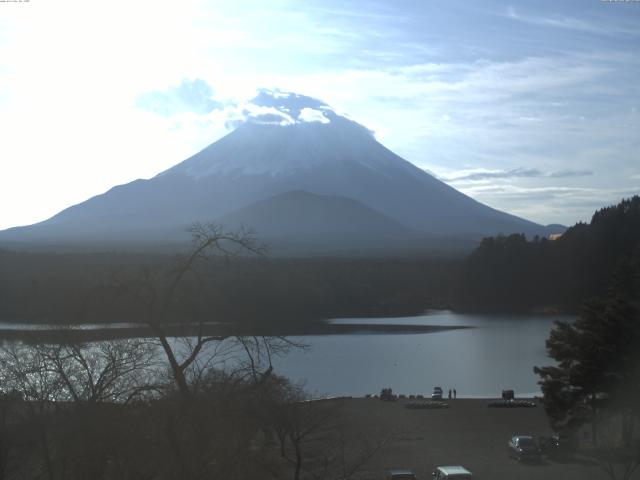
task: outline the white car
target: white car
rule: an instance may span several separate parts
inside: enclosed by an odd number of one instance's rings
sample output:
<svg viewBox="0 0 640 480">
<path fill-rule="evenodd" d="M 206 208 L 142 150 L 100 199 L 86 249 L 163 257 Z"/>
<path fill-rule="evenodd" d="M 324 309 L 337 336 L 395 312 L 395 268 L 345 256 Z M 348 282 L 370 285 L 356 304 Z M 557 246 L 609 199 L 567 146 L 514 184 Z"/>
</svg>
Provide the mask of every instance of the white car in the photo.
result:
<svg viewBox="0 0 640 480">
<path fill-rule="evenodd" d="M 473 478 L 472 473 L 465 468 L 461 466 L 438 466 L 432 475 L 434 480 L 453 479 L 469 479 Z"/>
</svg>

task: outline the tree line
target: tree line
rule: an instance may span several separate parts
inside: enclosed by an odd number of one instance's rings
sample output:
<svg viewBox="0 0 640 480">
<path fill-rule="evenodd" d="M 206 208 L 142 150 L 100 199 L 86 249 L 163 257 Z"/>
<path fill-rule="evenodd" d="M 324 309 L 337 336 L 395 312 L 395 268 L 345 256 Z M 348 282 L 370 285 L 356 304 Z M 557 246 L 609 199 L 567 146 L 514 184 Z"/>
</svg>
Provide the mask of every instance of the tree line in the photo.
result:
<svg viewBox="0 0 640 480">
<path fill-rule="evenodd" d="M 637 258 L 640 247 L 640 197 L 635 196 L 616 205 L 598 210 L 593 216 L 590 223 L 579 223 L 567 230 L 560 238 L 553 240 L 537 237 L 530 240 L 519 234 L 485 238 L 478 247 L 464 262 L 459 279 L 459 289 L 456 294 L 456 303 L 461 309 L 474 310 L 515 310 L 530 311 L 536 309 L 553 308 L 576 313 L 585 300 L 603 294 L 612 283 L 615 272 L 632 262 L 632 258 Z"/>
<path fill-rule="evenodd" d="M 426 309 L 450 305 L 456 276 L 462 260 L 437 258 L 272 258 L 265 256 L 213 258 L 200 266 L 198 281 L 194 277 L 184 278 L 166 316 L 178 322 L 185 312 L 191 314 L 194 308 L 203 316 L 218 321 L 265 325 L 298 324 L 345 316 L 374 316 L 419 314 Z M 139 322 L 145 313 L 142 305 L 116 286 L 133 280 L 161 286 L 167 271 L 176 267 L 176 254 L 95 253 L 69 254 L 0 251 L 0 320 L 29 323 L 71 324 L 82 323 Z"/>
<path fill-rule="evenodd" d="M 464 258 L 395 257 L 387 258 L 271 258 L 267 255 L 215 257 L 198 270 L 203 287 L 195 288 L 195 278 L 184 279 L 167 315 L 175 320 L 196 306 L 199 312 L 219 321 L 266 325 L 308 322 L 343 316 L 374 316 L 419 314 L 426 309 L 447 307 L 459 310 L 530 311 L 547 309 L 577 312 L 583 300 L 602 294 L 610 284 L 615 270 L 634 256 L 640 241 L 640 197 L 636 196 L 596 212 L 589 224 L 577 223 L 556 240 L 537 237 L 530 240 L 520 234 L 485 238 L 471 254 Z M 175 255 L 154 253 L 41 253 L 0 250 L 0 319 L 17 322 L 63 324 L 123 321 L 138 321 L 144 313 L 140 304 L 114 286 L 126 279 L 144 279 L 148 285 L 161 280 L 157 274 L 175 267 Z M 209 292 L 196 298 L 196 291 Z"/>
</svg>

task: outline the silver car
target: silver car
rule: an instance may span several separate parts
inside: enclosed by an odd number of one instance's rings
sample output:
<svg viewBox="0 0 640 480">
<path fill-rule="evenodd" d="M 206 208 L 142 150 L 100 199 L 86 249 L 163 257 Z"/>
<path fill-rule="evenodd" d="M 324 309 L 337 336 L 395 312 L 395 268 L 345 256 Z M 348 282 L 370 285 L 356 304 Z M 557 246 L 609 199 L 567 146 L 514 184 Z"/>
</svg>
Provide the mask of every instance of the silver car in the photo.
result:
<svg viewBox="0 0 640 480">
<path fill-rule="evenodd" d="M 438 466 L 432 475 L 434 480 L 457 479 L 455 480 L 470 479 L 474 477 L 471 472 L 465 468 L 461 466 Z"/>
</svg>

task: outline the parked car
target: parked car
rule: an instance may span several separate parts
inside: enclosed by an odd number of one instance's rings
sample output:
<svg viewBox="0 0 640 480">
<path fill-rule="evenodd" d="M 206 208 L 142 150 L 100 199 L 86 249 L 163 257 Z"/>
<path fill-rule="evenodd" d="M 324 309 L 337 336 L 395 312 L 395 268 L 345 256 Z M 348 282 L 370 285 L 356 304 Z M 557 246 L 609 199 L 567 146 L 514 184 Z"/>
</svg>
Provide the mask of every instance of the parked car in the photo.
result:
<svg viewBox="0 0 640 480">
<path fill-rule="evenodd" d="M 443 398 L 443 391 L 441 387 L 437 386 L 435 386 L 432 393 L 431 398 L 433 400 L 442 400 Z"/>
<path fill-rule="evenodd" d="M 506 390 L 503 390 L 501 396 L 503 401 L 504 400 L 513 400 L 515 399 L 515 395 L 514 390 L 510 389 Z"/>
<path fill-rule="evenodd" d="M 520 461 L 535 461 L 540 460 L 541 456 L 540 449 L 532 436 L 528 435 L 518 435 L 511 438 L 508 443 L 508 453 L 510 457 L 515 458 Z"/>
<path fill-rule="evenodd" d="M 432 475 L 434 480 L 453 479 L 466 479 L 473 478 L 472 473 L 465 468 L 461 466 L 438 466 Z"/>
<path fill-rule="evenodd" d="M 417 477 L 413 471 L 408 469 L 391 469 L 387 478 L 390 480 L 416 480 Z"/>
</svg>

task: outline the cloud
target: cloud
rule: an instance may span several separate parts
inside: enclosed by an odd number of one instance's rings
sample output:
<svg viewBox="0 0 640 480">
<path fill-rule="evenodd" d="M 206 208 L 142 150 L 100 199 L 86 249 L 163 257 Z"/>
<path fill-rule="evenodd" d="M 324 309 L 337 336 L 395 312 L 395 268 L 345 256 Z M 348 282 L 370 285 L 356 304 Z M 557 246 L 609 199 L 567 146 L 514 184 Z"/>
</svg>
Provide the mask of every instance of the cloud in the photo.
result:
<svg viewBox="0 0 640 480">
<path fill-rule="evenodd" d="M 268 124 L 285 126 L 286 125 L 291 125 L 297 122 L 289 114 L 274 107 L 261 106 L 250 103 L 244 106 L 243 113 L 246 122 L 257 124 Z"/>
<path fill-rule="evenodd" d="M 228 108 L 225 109 L 225 125 L 227 129 L 234 129 L 245 123 L 285 126 L 304 123 L 317 123 L 327 124 L 331 122 L 329 117 L 336 114 L 330 107 L 316 99 L 293 93 L 284 92 L 277 90 L 259 89 L 256 97 L 245 103 L 234 104 L 230 102 Z"/>
<path fill-rule="evenodd" d="M 439 177 L 441 180 L 453 183 L 463 181 L 481 181 L 499 179 L 524 178 L 556 178 L 579 177 L 592 175 L 594 172 L 587 170 L 571 170 L 567 169 L 558 171 L 544 172 L 536 168 L 529 168 L 519 167 L 514 169 L 504 170 L 474 169 L 475 170 L 462 170 L 446 177 Z"/>
<path fill-rule="evenodd" d="M 496 170 L 478 169 L 466 171 L 461 171 L 448 178 L 442 178 L 442 180 L 450 182 L 463 181 L 477 181 L 493 179 L 502 179 L 524 177 L 539 177 L 544 175 L 538 169 L 528 168 L 517 168 L 509 170 Z"/>
<path fill-rule="evenodd" d="M 560 170 L 558 171 L 550 172 L 547 176 L 551 178 L 561 178 L 576 177 L 591 176 L 595 172 L 588 170 Z"/>
<path fill-rule="evenodd" d="M 326 117 L 322 111 L 311 108 L 306 107 L 301 109 L 299 116 L 298 114 L 298 119 L 303 122 L 319 122 L 325 124 L 330 123 L 330 120 Z"/>
<path fill-rule="evenodd" d="M 252 103 L 259 106 L 272 107 L 282 112 L 286 112 L 294 117 L 298 117 L 303 108 L 307 108 L 320 109 L 327 106 L 325 103 L 317 99 L 296 93 L 283 91 L 278 89 L 272 90 L 260 88 L 256 97 L 251 100 Z"/>
<path fill-rule="evenodd" d="M 516 11 L 515 7 L 509 5 L 505 16 L 511 19 L 532 25 L 577 31 L 606 36 L 614 36 L 618 34 L 638 35 L 640 31 L 635 29 L 626 28 L 620 25 L 611 26 L 611 25 L 604 26 L 596 24 L 580 19 L 562 15 L 546 16 L 548 17 L 523 14 Z"/>
<path fill-rule="evenodd" d="M 583 193 L 594 194 L 600 189 L 580 187 L 533 187 L 519 186 L 508 184 L 504 185 L 488 185 L 472 186 L 466 189 L 466 191 L 471 191 L 477 194 L 485 194 L 499 195 L 503 197 L 518 198 L 536 199 L 561 196 L 569 194 Z"/>
<path fill-rule="evenodd" d="M 497 208 L 542 224 L 555 223 L 571 225 L 578 221 L 589 221 L 595 211 L 605 205 L 618 203 L 621 199 L 630 197 L 637 193 L 637 189 L 630 188 L 582 187 L 526 187 L 507 184 L 501 185 L 481 185 L 464 187 L 459 190 L 492 207 Z"/>
<path fill-rule="evenodd" d="M 232 130 L 246 123 L 261 125 L 274 125 L 285 126 L 309 122 L 331 123 L 328 115 L 333 113 L 332 109 L 319 100 L 294 93 L 258 88 L 257 95 L 250 101 L 227 98 L 223 102 L 212 100 L 213 90 L 205 80 L 198 79 L 194 80 L 183 80 L 180 85 L 162 92 L 158 91 L 150 92 L 138 97 L 138 105 L 145 110 L 168 117 L 174 121 L 175 128 L 182 128 L 187 124 L 199 124 L 208 130 L 214 123 L 217 127 Z M 302 106 L 310 105 L 319 109 Z"/>
<path fill-rule="evenodd" d="M 162 115 L 167 116 L 188 112 L 198 114 L 206 114 L 216 109 L 220 109 L 223 107 L 222 103 L 212 99 L 213 94 L 213 90 L 207 82 L 201 79 L 183 79 L 180 85 L 172 87 L 164 91 L 153 91 L 140 95 L 136 100 L 136 106 L 145 110 Z"/>
</svg>

